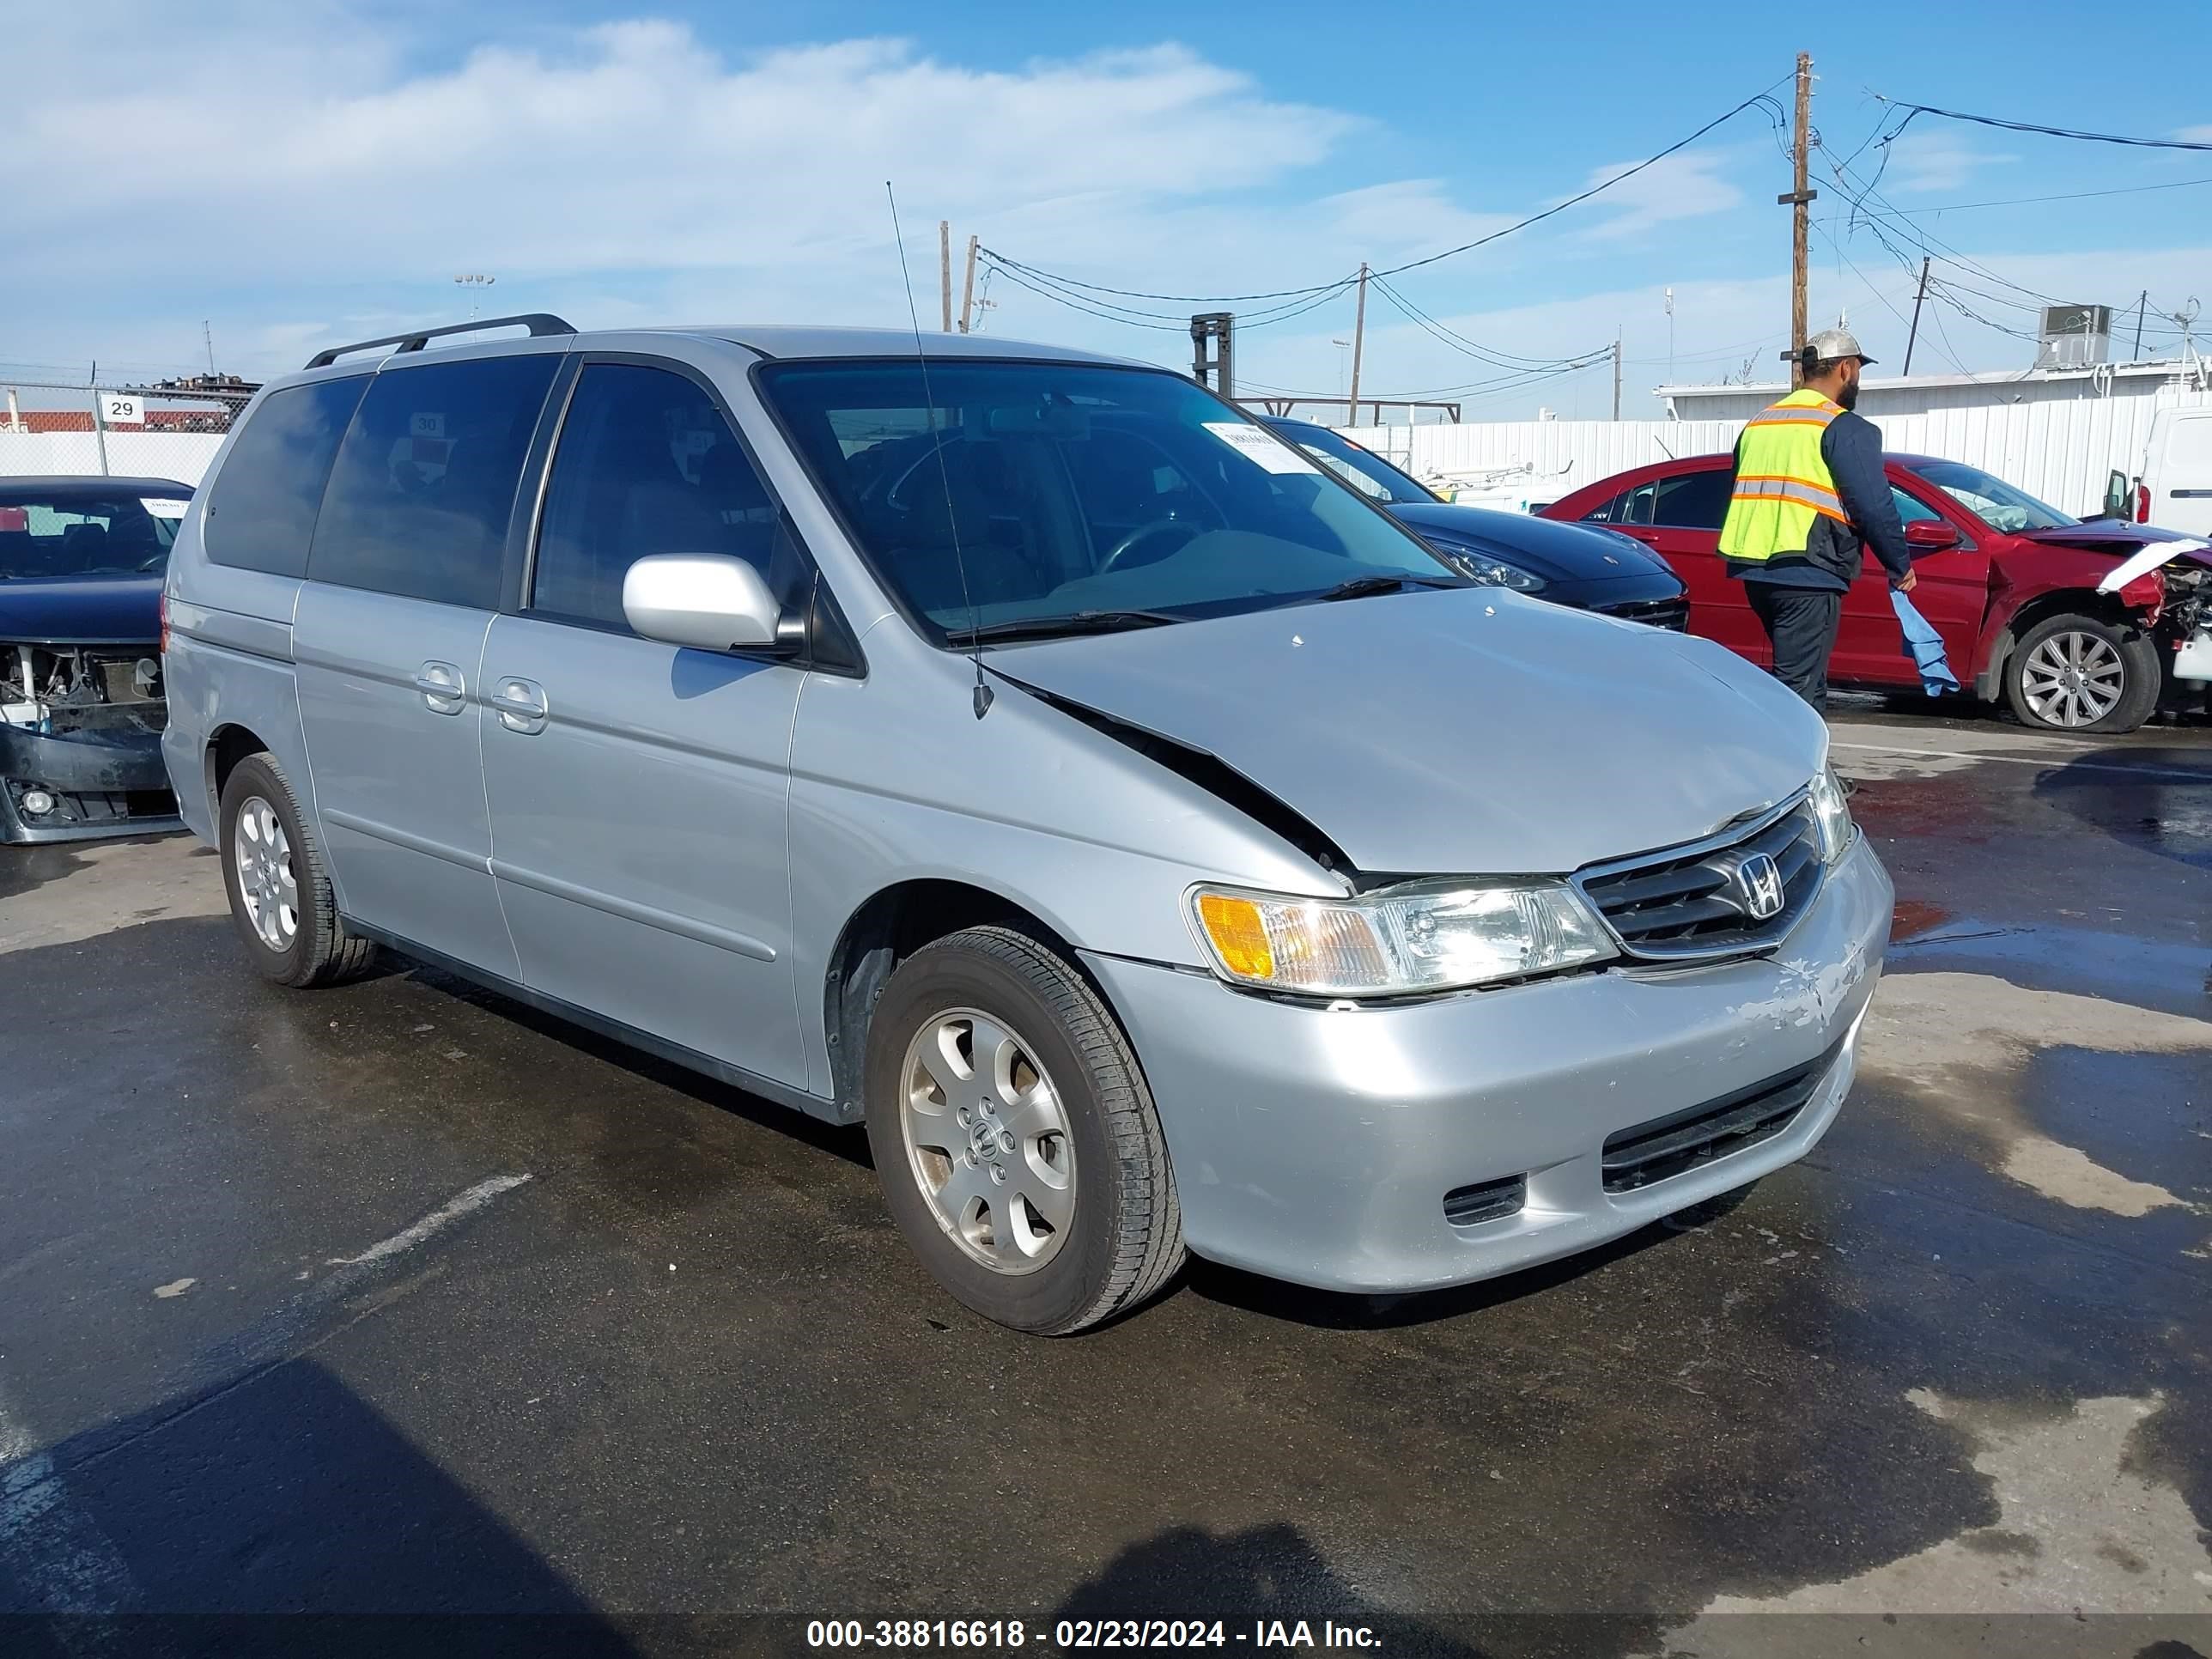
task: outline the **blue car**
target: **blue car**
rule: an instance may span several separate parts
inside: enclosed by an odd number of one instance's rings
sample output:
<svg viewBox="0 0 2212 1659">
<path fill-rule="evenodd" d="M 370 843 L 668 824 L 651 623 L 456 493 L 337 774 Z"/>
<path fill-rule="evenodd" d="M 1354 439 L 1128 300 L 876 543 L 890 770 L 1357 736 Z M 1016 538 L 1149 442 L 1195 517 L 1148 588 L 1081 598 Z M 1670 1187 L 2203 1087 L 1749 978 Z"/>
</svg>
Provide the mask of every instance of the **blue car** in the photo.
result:
<svg viewBox="0 0 2212 1659">
<path fill-rule="evenodd" d="M 177 481 L 142 477 L 0 477 L 0 843 L 46 842 L 158 832 L 181 828 L 159 746 L 167 712 L 162 684 L 161 596 L 168 552 L 193 491 Z"/>
<path fill-rule="evenodd" d="M 1279 417 L 1265 419 L 1263 423 L 1370 496 L 1475 580 L 1528 593 L 1556 604 L 1675 629 L 1686 629 L 1689 610 L 1685 585 L 1665 562 L 1628 537 L 1604 529 L 1440 501 L 1432 492 L 1374 453 L 1318 424 Z"/>
</svg>

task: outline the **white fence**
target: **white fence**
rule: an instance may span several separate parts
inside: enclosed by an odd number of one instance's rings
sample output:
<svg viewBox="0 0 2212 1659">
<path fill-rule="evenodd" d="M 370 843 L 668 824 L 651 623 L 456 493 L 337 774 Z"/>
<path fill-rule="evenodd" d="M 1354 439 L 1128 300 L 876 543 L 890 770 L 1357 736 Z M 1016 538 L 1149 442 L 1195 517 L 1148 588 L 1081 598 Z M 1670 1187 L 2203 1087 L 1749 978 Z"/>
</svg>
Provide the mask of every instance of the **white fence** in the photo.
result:
<svg viewBox="0 0 2212 1659">
<path fill-rule="evenodd" d="M 1741 428 L 1739 422 L 1649 420 L 1447 423 L 1344 428 L 1346 435 L 1385 455 L 1420 477 L 1458 483 L 1463 501 L 1526 512 L 1630 466 L 1730 449 Z M 1978 466 L 2065 511 L 2087 515 L 2101 508 L 2109 471 L 2139 471 L 2154 413 L 2160 409 L 2212 401 L 2212 394 L 2167 391 L 2154 398 L 2123 398 L 1984 405 L 1874 418 L 1891 451 L 1930 454 Z M 172 478 L 197 487 L 222 440 L 222 433 L 110 427 L 104 432 L 15 430 L 0 410 L 0 475 L 106 473 Z"/>
<path fill-rule="evenodd" d="M 104 435 L 108 475 L 147 477 L 177 481 L 197 487 L 224 438 L 222 433 L 140 431 L 111 428 Z M 27 475 L 97 475 L 100 473 L 100 435 L 91 431 L 19 432 L 8 429 L 5 414 L 0 414 L 0 477 Z"/>
<path fill-rule="evenodd" d="M 1631 466 L 1729 450 L 1741 428 L 1739 421 L 1517 422 L 1341 428 L 1346 435 L 1385 455 L 1416 476 L 1463 484 L 1459 500 L 1526 512 Z M 2084 515 L 2100 510 L 2110 471 L 2139 472 L 2153 416 L 2157 410 L 2211 401 L 2203 392 L 2166 392 L 2154 398 L 2100 398 L 1947 409 L 1914 415 L 1873 416 L 1890 451 L 1928 454 L 1977 465 L 2066 512 Z"/>
</svg>

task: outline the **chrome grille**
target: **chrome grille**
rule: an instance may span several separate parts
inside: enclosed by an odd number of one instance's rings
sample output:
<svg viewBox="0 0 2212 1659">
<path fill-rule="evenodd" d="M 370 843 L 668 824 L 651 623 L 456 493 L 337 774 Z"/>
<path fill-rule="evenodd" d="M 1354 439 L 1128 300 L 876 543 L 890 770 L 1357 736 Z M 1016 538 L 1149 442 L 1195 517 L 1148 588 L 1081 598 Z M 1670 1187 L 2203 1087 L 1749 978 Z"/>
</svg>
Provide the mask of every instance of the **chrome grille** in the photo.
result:
<svg viewBox="0 0 2212 1659">
<path fill-rule="evenodd" d="M 1668 962 L 1754 953 L 1780 941 L 1810 905 L 1825 874 L 1812 811 L 1801 797 L 1751 822 L 1699 843 L 1584 869 L 1573 878 L 1632 957 Z M 1771 915 L 1759 915 L 1763 894 L 1770 901 L 1778 884 L 1780 904 Z"/>
</svg>

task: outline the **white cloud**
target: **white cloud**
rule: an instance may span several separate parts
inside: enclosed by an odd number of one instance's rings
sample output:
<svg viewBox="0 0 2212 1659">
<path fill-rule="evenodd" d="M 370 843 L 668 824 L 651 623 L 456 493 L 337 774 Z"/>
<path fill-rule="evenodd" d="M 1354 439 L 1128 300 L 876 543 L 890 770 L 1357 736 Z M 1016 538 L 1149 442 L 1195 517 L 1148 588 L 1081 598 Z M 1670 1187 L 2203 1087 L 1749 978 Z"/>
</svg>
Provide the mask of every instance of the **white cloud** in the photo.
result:
<svg viewBox="0 0 2212 1659">
<path fill-rule="evenodd" d="M 1325 198 L 1316 206 L 1334 232 L 1379 256 L 1411 252 L 1425 253 L 1472 242 L 1513 223 L 1519 216 L 1470 212 L 1451 201 L 1443 181 L 1431 179 L 1403 180 L 1371 185 Z"/>
<path fill-rule="evenodd" d="M 346 32 L 263 46 L 252 30 L 210 27 L 179 36 L 164 72 L 118 100 L 113 74 L 81 75 L 66 61 L 26 76 L 0 166 L 0 191 L 43 228 L 12 258 L 66 259 L 79 252 L 70 234 L 117 218 L 188 239 L 191 255 L 237 259 L 259 275 L 360 276 L 412 264 L 561 271 L 781 267 L 887 243 L 883 179 L 900 179 L 914 218 L 1090 203 L 1095 210 L 1268 183 L 1318 159 L 1355 124 L 1349 117 L 1263 99 L 1247 79 L 1173 46 L 990 73 L 952 66 L 896 41 L 869 40 L 780 50 L 732 65 L 678 24 L 641 20 L 590 27 L 544 47 L 480 46 L 453 70 L 409 76 L 359 57 Z M 253 90 L 226 115 L 201 89 L 217 82 Z"/>
<path fill-rule="evenodd" d="M 1593 210 L 1610 211 L 1610 216 L 1586 234 L 1594 239 L 1617 240 L 1642 236 L 1662 223 L 1720 212 L 1739 206 L 1745 199 L 1741 191 L 1718 173 L 1733 159 L 1725 150 L 1694 149 L 1668 156 L 1630 177 L 1624 177 L 1636 163 L 1626 162 L 1593 169 L 1588 185 L 1621 179 L 1593 203 Z"/>
<path fill-rule="evenodd" d="M 2185 127 L 2176 131 L 2172 137 L 2183 142 L 2196 143 L 2212 143 L 2212 125 Z"/>
<path fill-rule="evenodd" d="M 2017 155 L 1984 152 L 1946 132 L 1907 132 L 1887 145 L 1887 162 L 1881 174 L 1881 186 L 1886 191 L 1917 192 L 1955 190 L 1967 184 L 1980 169 L 2017 161 Z"/>
</svg>

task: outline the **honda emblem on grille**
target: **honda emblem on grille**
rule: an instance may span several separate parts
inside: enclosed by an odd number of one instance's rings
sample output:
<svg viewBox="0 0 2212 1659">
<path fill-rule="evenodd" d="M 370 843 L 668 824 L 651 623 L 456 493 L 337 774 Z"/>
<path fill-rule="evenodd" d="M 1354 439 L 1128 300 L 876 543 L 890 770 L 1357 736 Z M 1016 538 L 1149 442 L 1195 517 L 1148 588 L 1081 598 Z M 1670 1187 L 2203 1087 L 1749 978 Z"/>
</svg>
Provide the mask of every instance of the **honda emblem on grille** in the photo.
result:
<svg viewBox="0 0 2212 1659">
<path fill-rule="evenodd" d="M 1735 880 L 1743 908 L 1753 919 L 1764 921 L 1781 913 L 1786 900 L 1781 872 L 1774 859 L 1765 853 L 1755 853 L 1745 858 L 1736 871 Z"/>
</svg>

